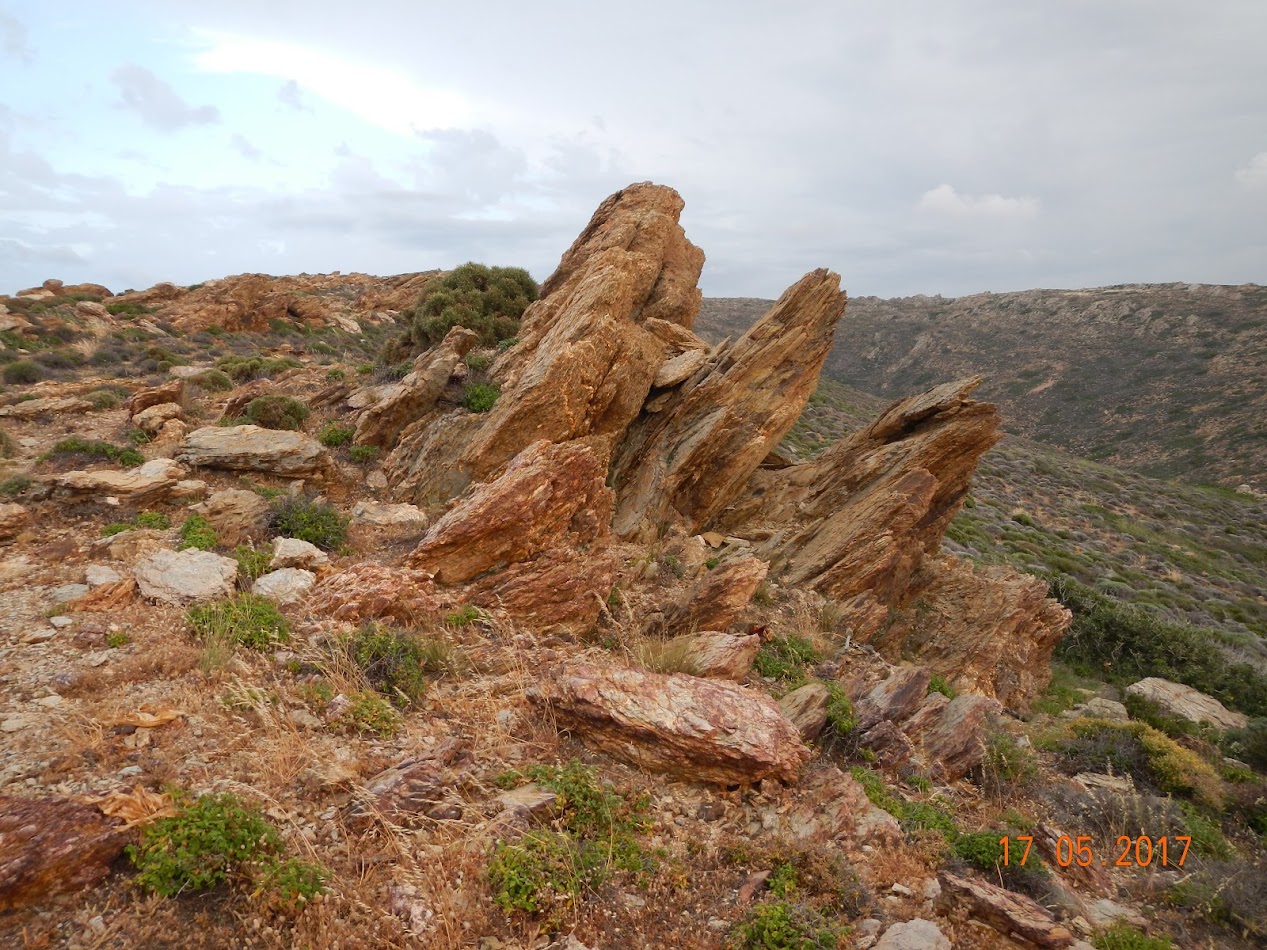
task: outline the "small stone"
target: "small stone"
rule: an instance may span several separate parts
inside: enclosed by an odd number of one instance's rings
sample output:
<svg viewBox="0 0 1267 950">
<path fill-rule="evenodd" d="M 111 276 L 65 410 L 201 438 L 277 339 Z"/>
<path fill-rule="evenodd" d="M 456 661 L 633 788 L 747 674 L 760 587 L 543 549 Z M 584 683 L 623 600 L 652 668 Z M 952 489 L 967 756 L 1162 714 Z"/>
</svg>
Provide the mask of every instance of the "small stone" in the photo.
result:
<svg viewBox="0 0 1267 950">
<path fill-rule="evenodd" d="M 103 916 L 97 915 L 90 919 L 87 925 L 90 930 L 99 935 L 104 934 L 107 928 Z"/>
<path fill-rule="evenodd" d="M 50 641 L 57 635 L 57 631 L 49 628 L 45 628 L 29 632 L 21 638 L 21 642 L 29 644 L 35 644 L 44 643 Z"/>
<path fill-rule="evenodd" d="M 926 881 L 921 890 L 923 898 L 927 900 L 935 900 L 939 898 L 942 893 L 940 883 L 934 878 Z"/>
<path fill-rule="evenodd" d="M 35 704 L 46 707 L 55 707 L 61 705 L 64 701 L 63 697 L 55 693 L 47 696 L 41 697 L 35 700 Z"/>
<path fill-rule="evenodd" d="M 894 883 L 890 889 L 892 893 L 907 897 L 914 897 L 914 892 L 908 887 L 899 883 Z"/>
<path fill-rule="evenodd" d="M 51 618 L 50 619 L 50 623 L 54 628 L 63 629 L 72 625 L 74 621 L 71 617 L 63 616 L 56 616 Z"/>
<path fill-rule="evenodd" d="M 881 920 L 873 918 L 868 918 L 858 922 L 855 929 L 860 936 L 872 936 L 878 934 L 882 926 Z"/>
<path fill-rule="evenodd" d="M 374 469 L 366 476 L 366 483 L 368 487 L 376 490 L 386 488 L 388 485 L 387 477 L 381 469 Z"/>
<path fill-rule="evenodd" d="M 0 722 L 0 732 L 9 733 L 14 733 L 22 730 L 28 727 L 30 723 L 26 718 L 19 716 L 14 716 Z"/>
<path fill-rule="evenodd" d="M 57 603 L 63 603 L 77 599 L 89 593 L 89 587 L 84 584 L 66 584 L 53 589 L 50 595 L 53 601 Z"/>
<path fill-rule="evenodd" d="M 109 651 L 101 651 L 92 653 L 85 654 L 85 661 L 90 667 L 97 668 L 109 661 L 110 655 Z"/>
<path fill-rule="evenodd" d="M 279 538 L 273 540 L 273 555 L 270 567 L 275 570 L 285 568 L 303 568 L 308 569 L 330 563 L 328 555 L 309 542 L 294 538 Z"/>
<path fill-rule="evenodd" d="M 129 777 L 143 774 L 143 770 L 141 766 L 132 765 L 119 770 L 117 774 L 122 777 Z"/>
<path fill-rule="evenodd" d="M 918 918 L 913 920 L 892 925 L 885 931 L 879 942 L 874 945 L 875 950 L 951 950 L 952 945 L 933 922 Z"/>
</svg>

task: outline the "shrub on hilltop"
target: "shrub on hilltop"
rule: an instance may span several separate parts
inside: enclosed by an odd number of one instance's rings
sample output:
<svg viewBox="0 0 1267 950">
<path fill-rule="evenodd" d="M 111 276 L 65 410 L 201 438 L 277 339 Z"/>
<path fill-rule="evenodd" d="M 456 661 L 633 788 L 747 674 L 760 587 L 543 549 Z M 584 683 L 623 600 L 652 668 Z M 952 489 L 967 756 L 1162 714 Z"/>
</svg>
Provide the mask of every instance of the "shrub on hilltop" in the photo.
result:
<svg viewBox="0 0 1267 950">
<path fill-rule="evenodd" d="M 425 286 L 414 309 L 410 337 L 415 346 L 425 348 L 435 345 L 455 326 L 460 325 L 478 333 L 481 345 L 492 346 L 516 336 L 523 311 L 538 297 L 538 286 L 525 269 L 466 263 L 443 277 L 429 281 Z"/>
</svg>

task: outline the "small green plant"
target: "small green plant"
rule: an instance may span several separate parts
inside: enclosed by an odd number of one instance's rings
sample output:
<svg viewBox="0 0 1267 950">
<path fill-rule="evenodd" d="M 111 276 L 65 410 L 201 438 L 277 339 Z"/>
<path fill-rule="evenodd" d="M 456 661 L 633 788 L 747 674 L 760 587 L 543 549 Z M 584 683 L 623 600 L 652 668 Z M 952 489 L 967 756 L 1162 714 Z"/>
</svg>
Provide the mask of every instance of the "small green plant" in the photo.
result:
<svg viewBox="0 0 1267 950">
<path fill-rule="evenodd" d="M 338 368 L 334 368 L 329 370 L 328 370 L 325 377 L 327 381 L 334 382 L 343 381 L 346 377 L 344 371 Z"/>
<path fill-rule="evenodd" d="M 421 639 L 410 633 L 393 630 L 377 623 L 370 623 L 362 626 L 348 639 L 347 648 L 350 658 L 362 671 L 371 685 L 398 706 L 407 707 L 422 700 L 426 688 L 426 667 L 433 654 L 429 654 Z"/>
<path fill-rule="evenodd" d="M 116 535 L 132 529 L 133 524 L 125 522 L 114 522 L 106 525 L 102 528 L 101 533 L 102 537 L 112 537 Z"/>
<path fill-rule="evenodd" d="M 909 802 L 893 794 L 886 786 L 883 778 L 879 773 L 860 766 L 853 766 L 850 771 L 853 778 L 861 784 L 868 798 L 873 804 L 894 816 L 906 831 L 935 830 L 950 842 L 959 836 L 958 830 L 949 814 L 937 805 L 926 802 Z"/>
<path fill-rule="evenodd" d="M 4 383 L 11 385 L 27 385 L 35 383 L 45 378 L 46 372 L 40 364 L 31 360 L 20 360 L 5 365 L 2 372 Z"/>
<path fill-rule="evenodd" d="M 327 447 L 338 447 L 350 443 L 355 434 L 355 429 L 349 426 L 342 425 L 334 421 L 330 421 L 323 425 L 318 434 L 318 440 Z"/>
<path fill-rule="evenodd" d="M 331 873 L 320 865 L 301 859 L 292 857 L 285 860 L 265 865 L 260 876 L 260 884 L 271 896 L 273 902 L 283 911 L 294 912 L 319 895 L 325 893 Z"/>
<path fill-rule="evenodd" d="M 239 579 L 250 583 L 267 572 L 272 559 L 272 552 L 266 549 L 258 549 L 253 546 L 245 545 L 240 545 L 235 548 L 233 553 L 238 565 Z"/>
<path fill-rule="evenodd" d="M 794 864 L 790 862 L 781 862 L 774 867 L 767 880 L 768 889 L 777 897 L 786 898 L 793 896 L 798 889 L 799 876 Z"/>
<path fill-rule="evenodd" d="M 464 356 L 464 362 L 467 367 L 476 372 L 481 372 L 487 369 L 491 365 L 493 360 L 492 356 L 486 353 L 477 351 L 473 351 Z"/>
<path fill-rule="evenodd" d="M 1001 842 L 1003 835 L 994 829 L 962 834 L 951 845 L 952 852 L 958 857 L 980 870 L 991 872 L 1003 865 L 1003 846 Z"/>
<path fill-rule="evenodd" d="M 463 627 L 469 625 L 482 618 L 484 614 L 479 608 L 469 605 L 465 605 L 456 612 L 448 615 L 445 619 L 445 624 L 452 627 Z"/>
<path fill-rule="evenodd" d="M 827 686 L 830 696 L 827 708 L 827 728 L 835 739 L 845 739 L 852 733 L 858 723 L 852 704 L 846 692 L 838 683 L 830 682 Z"/>
<path fill-rule="evenodd" d="M 288 497 L 277 501 L 274 505 L 271 521 L 272 532 L 277 536 L 295 538 L 309 542 L 326 551 L 338 550 L 346 541 L 348 519 L 339 514 L 338 510 L 328 503 L 312 501 L 305 498 L 294 498 Z"/>
<path fill-rule="evenodd" d="M 1250 721 L 1245 728 L 1228 731 L 1223 737 L 1221 743 L 1225 751 L 1234 757 L 1242 760 L 1260 772 L 1267 773 L 1267 717 L 1260 717 Z"/>
<path fill-rule="evenodd" d="M 197 634 L 205 640 L 236 643 L 255 649 L 263 650 L 289 640 L 289 631 L 287 623 L 274 604 L 265 598 L 249 594 L 242 594 L 232 598 L 192 607 L 186 616 Z"/>
<path fill-rule="evenodd" d="M 279 395 L 265 395 L 251 400 L 246 407 L 246 415 L 249 422 L 260 427 L 278 430 L 301 430 L 309 414 L 308 405 L 292 397 Z"/>
<path fill-rule="evenodd" d="M 130 444 L 134 446 L 140 446 L 148 443 L 153 440 L 149 434 L 143 430 L 138 428 L 134 428 L 126 430 L 125 437 Z"/>
<path fill-rule="evenodd" d="M 714 556 L 705 560 L 705 566 L 707 570 L 714 570 L 720 563 L 720 558 Z"/>
<path fill-rule="evenodd" d="M 11 498 L 18 497 L 24 494 L 31 489 L 34 483 L 30 477 L 20 475 L 11 477 L 0 482 L 0 497 Z"/>
<path fill-rule="evenodd" d="M 998 728 L 987 736 L 981 765 L 978 770 L 979 783 L 986 792 L 996 797 L 1006 797 L 1009 793 L 1027 788 L 1036 782 L 1039 774 L 1036 758 L 1031 750 L 1021 745 L 1012 734 Z"/>
<path fill-rule="evenodd" d="M 807 666 L 818 661 L 818 654 L 813 644 L 805 638 L 794 634 L 790 634 L 784 637 L 774 637 L 762 644 L 754 661 L 754 667 L 762 677 L 777 680 L 790 684 L 799 683 L 805 679 Z"/>
<path fill-rule="evenodd" d="M 133 522 L 137 528 L 160 530 L 165 530 L 171 528 L 171 522 L 169 517 L 161 512 L 147 511 L 143 511 L 135 516 Z"/>
<path fill-rule="evenodd" d="M 106 634 L 105 640 L 107 647 L 114 649 L 120 648 L 131 642 L 130 637 L 124 631 L 111 631 Z"/>
<path fill-rule="evenodd" d="M 213 550 L 218 545 L 218 536 L 211 524 L 203 516 L 195 514 L 186 518 L 180 529 L 178 550 L 193 548 L 205 551 Z"/>
<path fill-rule="evenodd" d="M 17 456 L 19 451 L 19 446 L 15 438 L 6 431 L 0 429 L 0 458 L 13 458 Z"/>
<path fill-rule="evenodd" d="M 351 462 L 358 464 L 367 463 L 373 461 L 377 455 L 377 447 L 368 445 L 356 445 L 349 448 L 348 455 Z"/>
<path fill-rule="evenodd" d="M 1092 945 L 1098 950 L 1174 950 L 1174 946 L 1168 937 L 1151 937 L 1131 925 L 1119 922 L 1091 939 Z"/>
<path fill-rule="evenodd" d="M 760 606 L 767 607 L 772 606 L 775 601 L 774 595 L 766 582 L 762 581 L 758 586 L 752 597 L 752 602 Z"/>
<path fill-rule="evenodd" d="M 927 690 L 929 694 L 936 692 L 940 693 L 950 699 L 955 698 L 956 693 L 943 676 L 934 674 L 930 679 Z"/>
<path fill-rule="evenodd" d="M 210 369 L 191 377 L 190 381 L 208 392 L 221 392 L 231 390 L 234 385 L 232 378 L 226 373 L 218 369 Z"/>
<path fill-rule="evenodd" d="M 384 738 L 390 738 L 398 732 L 401 726 L 401 715 L 390 702 L 373 692 L 356 691 L 347 695 L 351 703 L 339 716 L 337 721 L 345 727 L 359 733 L 369 733 Z"/>
<path fill-rule="evenodd" d="M 731 932 L 730 947 L 734 950 L 835 950 L 844 932 L 811 908 L 784 900 L 776 900 L 757 904 Z"/>
<path fill-rule="evenodd" d="M 228 793 L 219 795 L 205 795 L 182 807 L 175 816 L 160 819 L 142 828 L 138 843 L 127 847 L 127 853 L 138 870 L 137 881 L 142 888 L 167 897 L 209 889 L 237 874 L 249 876 L 253 866 L 268 863 L 281 849 L 281 840 L 275 828 L 255 809 Z"/>
<path fill-rule="evenodd" d="M 464 389 L 463 405 L 472 412 L 481 413 L 490 411 L 496 402 L 500 394 L 500 388 L 494 383 L 470 383 Z"/>
<path fill-rule="evenodd" d="M 122 448 L 102 441 L 85 439 L 76 435 L 60 441 L 50 450 L 43 455 L 40 460 L 45 461 L 62 455 L 78 455 L 93 456 L 117 462 L 124 467 L 135 467 L 144 463 L 144 457 L 133 448 Z"/>
</svg>

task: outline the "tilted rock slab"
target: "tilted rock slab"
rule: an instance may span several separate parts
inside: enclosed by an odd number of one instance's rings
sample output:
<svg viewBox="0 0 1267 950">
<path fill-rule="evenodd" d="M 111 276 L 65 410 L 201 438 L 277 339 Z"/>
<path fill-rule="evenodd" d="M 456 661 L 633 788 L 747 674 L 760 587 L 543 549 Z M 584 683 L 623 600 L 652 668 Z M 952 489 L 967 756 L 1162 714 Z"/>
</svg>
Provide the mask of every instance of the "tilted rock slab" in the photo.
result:
<svg viewBox="0 0 1267 950">
<path fill-rule="evenodd" d="M 533 701 L 548 706 L 561 725 L 574 731 L 585 744 L 638 767 L 679 777 L 685 780 L 725 784 L 750 783 L 769 777 L 791 782 L 811 755 L 794 726 L 781 714 L 775 701 L 764 693 L 746 690 L 736 684 L 679 674 L 665 675 L 630 669 L 605 669 L 583 663 L 573 663 L 543 672 L 540 683 L 529 688 L 526 694 Z"/>
<path fill-rule="evenodd" d="M 617 451 L 612 465 L 618 498 L 613 530 L 623 539 L 649 541 L 657 536 L 664 521 L 682 525 L 693 535 L 736 496 L 766 456 L 791 429 L 817 385 L 819 373 L 833 342 L 835 326 L 846 306 L 838 274 L 817 269 L 788 289 L 768 313 L 732 345 L 714 356 L 712 364 L 685 383 L 665 410 L 639 419 Z"/>
<path fill-rule="evenodd" d="M 484 481 L 536 440 L 563 442 L 594 436 L 618 439 L 641 410 L 654 380 L 670 352 L 661 338 L 647 326 L 653 319 L 689 328 L 698 312 L 701 294 L 696 285 L 703 264 L 704 254 L 687 240 L 678 222 L 684 202 L 674 189 L 642 182 L 620 190 L 602 203 L 523 316 L 517 344 L 497 360 L 491 371 L 502 392 L 488 414 L 459 416 L 438 427 L 443 438 L 432 432 L 405 439 L 384 465 L 390 479 L 408 500 L 420 501 L 433 494 L 455 495 L 472 481 Z"/>
<path fill-rule="evenodd" d="M 456 325 L 447 334 L 439 346 L 420 355 L 415 361 L 413 370 L 391 389 L 380 401 L 366 409 L 357 421 L 354 441 L 358 444 L 372 444 L 388 449 L 393 448 L 404 430 L 432 409 L 447 385 L 455 369 L 478 341 L 477 333 Z"/>
<path fill-rule="evenodd" d="M 244 471 L 253 471 L 292 477 L 308 476 L 324 470 L 330 465 L 330 457 L 320 443 L 300 432 L 266 429 L 251 424 L 232 427 L 209 426 L 196 429 L 185 438 L 177 454 L 178 459 L 194 466 Z"/>
<path fill-rule="evenodd" d="M 749 672 L 760 648 L 760 637 L 750 634 L 735 634 L 713 631 L 704 631 L 696 634 L 677 637 L 649 648 L 651 654 L 679 654 L 689 659 L 691 673 L 696 676 L 738 680 L 743 679 Z"/>
<path fill-rule="evenodd" d="M 709 572 L 702 579 L 665 618 L 665 625 L 671 632 L 685 632 L 693 630 L 725 631 L 737 620 L 768 573 L 768 565 L 758 558 L 744 557 L 729 561 Z"/>
<path fill-rule="evenodd" d="M 1125 693 L 1156 702 L 1169 714 L 1196 723 L 1208 723 L 1221 730 L 1245 728 L 1248 724 L 1248 716 L 1228 709 L 1215 698 L 1188 686 L 1157 677 L 1148 677 L 1128 686 Z"/>
<path fill-rule="evenodd" d="M 937 877 L 942 889 L 941 903 L 946 906 L 958 903 L 965 905 L 971 916 L 986 923 L 1003 934 L 1017 936 L 1041 948 L 1062 948 L 1071 946 L 1076 940 L 1070 931 L 1056 922 L 1051 913 L 1029 897 L 979 880 L 963 878 L 942 870 Z"/>
<path fill-rule="evenodd" d="M 172 495 L 187 472 L 186 468 L 170 458 L 157 458 L 144 463 L 137 468 L 125 470 L 111 469 L 88 471 L 79 470 L 68 472 L 52 479 L 58 491 L 77 496 L 99 496 L 103 499 L 108 496 L 132 503 L 153 502 Z"/>
</svg>

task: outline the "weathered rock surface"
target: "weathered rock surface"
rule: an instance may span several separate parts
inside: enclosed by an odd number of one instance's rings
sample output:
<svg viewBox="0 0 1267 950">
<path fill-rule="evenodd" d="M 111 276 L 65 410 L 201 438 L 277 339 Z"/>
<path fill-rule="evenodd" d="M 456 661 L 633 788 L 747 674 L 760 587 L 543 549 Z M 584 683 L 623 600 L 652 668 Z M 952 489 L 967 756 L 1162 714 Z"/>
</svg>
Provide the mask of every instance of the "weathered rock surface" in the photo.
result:
<svg viewBox="0 0 1267 950">
<path fill-rule="evenodd" d="M 365 410 L 358 419 L 355 437 L 356 444 L 372 444 L 388 449 L 393 448 L 402 432 L 431 410 L 447 385 L 456 367 L 461 364 L 463 358 L 478 342 L 477 333 L 457 325 L 452 328 L 438 347 L 423 353 L 415 361 L 413 370 L 388 391 L 378 402 Z"/>
<path fill-rule="evenodd" d="M 208 426 L 194 430 L 184 439 L 176 457 L 192 466 L 259 472 L 295 477 L 311 475 L 326 469 L 330 463 L 329 455 L 319 442 L 299 432 L 267 429 L 251 425 L 229 427 Z"/>
<path fill-rule="evenodd" d="M 1216 699 L 1193 688 L 1161 678 L 1149 677 L 1132 684 L 1126 688 L 1127 695 L 1136 695 L 1160 705 L 1169 714 L 1196 723 L 1208 723 L 1218 729 L 1225 730 L 1243 728 L 1248 725 L 1248 717 L 1241 713 L 1228 709 Z"/>
<path fill-rule="evenodd" d="M 785 293 L 772 309 L 731 347 L 715 355 L 709 371 L 699 373 L 677 395 L 670 407 L 637 421 L 613 458 L 613 480 L 618 498 L 613 529 L 622 538 L 647 541 L 655 537 L 663 523 L 681 524 L 693 535 L 734 498 L 766 456 L 790 430 L 814 390 L 845 304 L 837 275 L 822 269 L 805 276 Z"/>
<path fill-rule="evenodd" d="M 588 549 L 558 549 L 540 554 L 531 560 L 511 565 L 504 570 L 473 581 L 463 589 L 462 600 L 480 607 L 502 610 L 523 625 L 538 632 L 548 631 L 581 635 L 587 633 L 593 628 L 616 578 L 618 559 L 603 540 Z"/>
<path fill-rule="evenodd" d="M 145 598 L 180 606 L 193 602 L 230 596 L 233 592 L 238 570 L 237 561 L 206 551 L 190 549 L 182 551 L 159 550 L 142 558 L 135 566 L 134 573 L 139 590 Z"/>
<path fill-rule="evenodd" d="M 183 410 L 179 403 L 172 402 L 170 403 L 160 403 L 149 407 L 133 415 L 132 420 L 134 425 L 151 435 L 157 435 L 169 421 L 180 420 L 183 415 Z"/>
<path fill-rule="evenodd" d="M 278 537 L 273 540 L 272 547 L 273 552 L 270 567 L 275 570 L 285 568 L 300 568 L 309 569 L 329 564 L 329 556 L 313 544 L 299 539 Z"/>
<path fill-rule="evenodd" d="M 891 925 L 874 946 L 873 950 L 951 950 L 952 945 L 934 922 L 920 918 Z"/>
<path fill-rule="evenodd" d="M 124 402 L 123 406 L 130 416 L 134 417 L 151 408 L 160 405 L 180 404 L 184 395 L 185 381 L 179 378 L 175 378 L 160 386 L 144 389 L 135 393 Z"/>
<path fill-rule="evenodd" d="M 650 656 L 680 656 L 688 659 L 692 675 L 735 680 L 739 680 L 746 676 L 760 647 L 760 638 L 754 635 L 706 631 L 671 639 L 662 643 L 654 643 L 647 648 Z"/>
<path fill-rule="evenodd" d="M 29 419 L 44 415 L 53 415 L 88 412 L 94 408 L 93 404 L 82 398 L 71 396 L 45 397 L 0 406 L 0 417 L 9 417 L 19 419 Z"/>
<path fill-rule="evenodd" d="M 56 477 L 52 480 L 59 491 L 76 496 L 100 496 L 100 501 L 109 496 L 135 504 L 155 502 L 171 495 L 189 470 L 170 458 L 156 458 L 144 463 L 137 468 L 124 470 L 108 469 L 89 471 L 75 470 Z"/>
<path fill-rule="evenodd" d="M 803 739 L 810 742 L 818 737 L 826 726 L 831 695 L 829 688 L 823 682 L 813 681 L 785 694 L 779 701 L 780 708 L 785 717 L 796 727 Z"/>
<path fill-rule="evenodd" d="M 464 802 L 456 790 L 469 773 L 473 763 L 467 743 L 461 740 L 451 739 L 421 755 L 408 759 L 386 769 L 366 781 L 362 791 L 348 807 L 347 816 L 354 826 L 380 816 L 397 824 L 409 825 L 421 820 L 454 820 L 462 817 Z"/>
<path fill-rule="evenodd" d="M 692 780 L 725 784 L 748 783 L 768 777 L 791 781 L 810 755 L 795 728 L 782 716 L 772 698 L 728 682 L 678 674 L 664 675 L 629 669 L 602 669 L 585 663 L 572 663 L 542 673 L 541 681 L 527 689 L 529 699 L 548 706 L 562 726 L 574 730 L 584 743 L 635 766 Z"/>
<path fill-rule="evenodd" d="M 212 525 L 221 544 L 236 546 L 251 539 L 264 537 L 271 509 L 268 501 L 254 492 L 240 489 L 227 489 L 214 493 L 204 501 L 190 508 L 191 512 L 202 516 Z"/>
<path fill-rule="evenodd" d="M 452 496 L 472 481 L 485 480 L 535 441 L 565 442 L 594 436 L 618 439 L 640 411 L 667 353 L 664 342 L 643 324 L 655 319 L 689 328 L 697 312 L 701 295 L 696 286 L 704 254 L 687 240 L 678 222 L 684 202 L 671 188 L 645 183 L 629 186 L 605 200 L 541 289 L 541 296 L 523 315 L 518 344 L 497 360 L 492 371 L 502 391 L 491 412 L 447 429 L 446 437 L 405 438 L 385 464 L 390 478 L 407 497 L 417 501 L 437 492 Z"/>
<path fill-rule="evenodd" d="M 414 624 L 428 620 L 439 611 L 432 575 L 422 571 L 393 568 L 365 561 L 331 575 L 315 587 L 309 603 L 311 613 L 337 620 L 355 622 L 378 619 L 392 619 L 404 624 Z"/>
<path fill-rule="evenodd" d="M 352 510 L 352 521 L 356 522 L 381 526 L 407 525 L 425 527 L 428 521 L 427 514 L 414 504 L 387 504 L 367 500 L 357 503 Z"/>
<path fill-rule="evenodd" d="M 15 536 L 25 529 L 30 521 L 30 514 L 22 505 L 14 503 L 1 503 L 0 508 L 0 539 L 7 539 Z"/>
<path fill-rule="evenodd" d="M 743 557 L 728 562 L 709 572 L 683 600 L 666 614 L 666 627 L 671 631 L 710 630 L 725 631 L 735 622 L 767 575 L 769 565 L 757 558 Z"/>
<path fill-rule="evenodd" d="M 97 807 L 68 798 L 29 798 L 0 794 L 0 912 L 44 901 L 52 894 L 83 889 L 95 885 L 109 874 L 112 862 L 119 857 L 130 837 L 117 820 L 107 818 Z"/>
<path fill-rule="evenodd" d="M 809 768 L 792 790 L 790 801 L 776 801 L 764 806 L 755 806 L 755 821 L 749 824 L 749 834 L 768 833 L 779 839 L 810 842 L 843 842 L 881 846 L 898 844 L 903 838 L 903 832 L 896 819 L 871 803 L 860 783 L 834 766 Z"/>
<path fill-rule="evenodd" d="M 1059 924 L 1047 910 L 1028 897 L 982 881 L 963 878 L 942 870 L 937 877 L 943 891 L 941 901 L 947 904 L 960 903 L 966 906 L 971 916 L 988 924 L 1003 934 L 1016 936 L 1044 948 L 1063 948 L 1073 944 L 1075 938 L 1071 932 Z"/>
<path fill-rule="evenodd" d="M 265 597 L 283 606 L 299 602 L 314 588 L 316 576 L 310 571 L 299 568 L 287 567 L 272 571 L 257 578 L 252 587 L 252 593 Z"/>
</svg>

